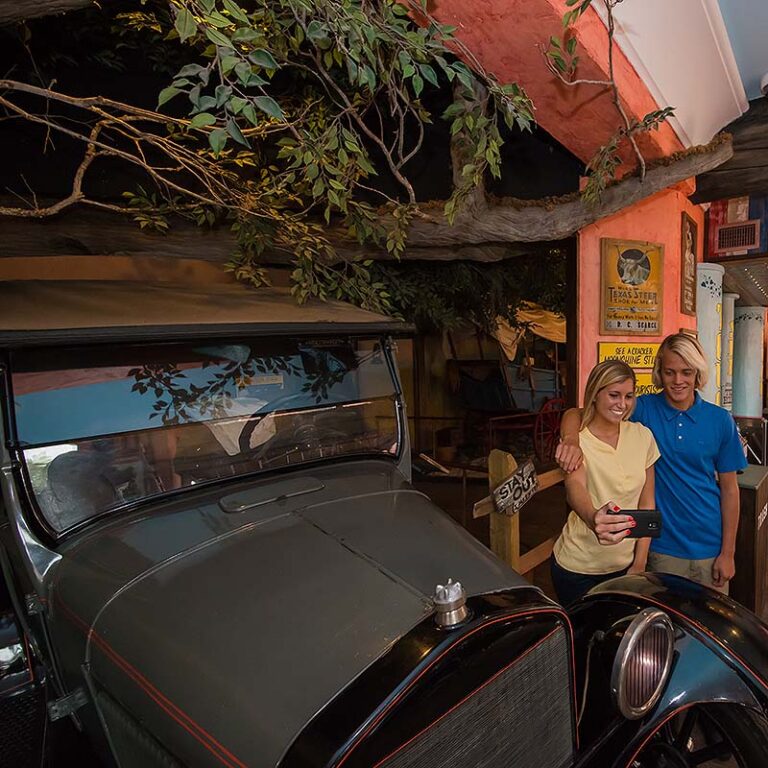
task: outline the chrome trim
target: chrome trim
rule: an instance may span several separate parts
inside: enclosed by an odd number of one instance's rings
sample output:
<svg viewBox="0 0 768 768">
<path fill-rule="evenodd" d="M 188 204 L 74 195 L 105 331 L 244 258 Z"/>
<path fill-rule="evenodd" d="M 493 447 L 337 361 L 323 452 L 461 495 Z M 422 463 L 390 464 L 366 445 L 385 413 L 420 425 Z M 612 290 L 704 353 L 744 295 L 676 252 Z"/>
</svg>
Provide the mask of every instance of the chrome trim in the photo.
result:
<svg viewBox="0 0 768 768">
<path fill-rule="evenodd" d="M 382 342 L 382 351 L 392 380 L 395 385 L 395 404 L 397 431 L 398 453 L 396 457 L 399 469 L 408 482 L 412 482 L 412 465 L 410 453 L 411 449 L 409 432 L 407 422 L 407 414 L 397 358 L 396 342 L 388 335 Z"/>
<path fill-rule="evenodd" d="M 611 689 L 614 700 L 621 714 L 627 719 L 634 720 L 643 717 L 658 701 L 665 687 L 669 677 L 674 653 L 674 630 L 670 617 L 663 611 L 656 608 L 646 608 L 638 613 L 627 628 L 618 647 L 611 674 Z M 664 657 L 661 670 L 652 693 L 642 705 L 636 706 L 629 702 L 627 675 L 633 654 L 639 642 L 648 631 L 660 627 L 663 631 L 662 641 Z"/>
<path fill-rule="evenodd" d="M 11 466 L 3 465 L 0 475 L 0 482 L 3 498 L 12 532 L 23 555 L 25 565 L 35 590 L 41 596 L 46 594 L 46 583 L 52 571 L 62 559 L 61 555 L 47 548 L 31 531 L 21 511 L 21 503 L 16 491 Z"/>
</svg>

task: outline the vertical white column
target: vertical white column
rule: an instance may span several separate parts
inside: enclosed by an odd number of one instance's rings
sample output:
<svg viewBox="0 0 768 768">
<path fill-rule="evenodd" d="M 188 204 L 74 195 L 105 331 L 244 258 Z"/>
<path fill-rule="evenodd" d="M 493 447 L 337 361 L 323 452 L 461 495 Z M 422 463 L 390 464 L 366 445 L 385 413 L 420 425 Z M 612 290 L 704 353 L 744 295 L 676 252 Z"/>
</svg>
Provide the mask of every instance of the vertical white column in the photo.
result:
<svg viewBox="0 0 768 768">
<path fill-rule="evenodd" d="M 735 301 L 739 298 L 739 294 L 725 293 L 722 298 L 722 327 L 721 350 L 721 405 L 727 410 L 732 411 L 733 348 L 734 342 L 734 315 Z"/>
<path fill-rule="evenodd" d="M 733 412 L 735 416 L 748 417 L 762 417 L 762 389 L 765 317 L 765 307 L 756 306 L 754 307 L 736 307 L 734 314 L 733 398 Z"/>
<path fill-rule="evenodd" d="M 722 265 L 710 263 L 699 263 L 697 267 L 697 320 L 698 338 L 706 354 L 709 365 L 709 379 L 706 386 L 700 390 L 701 396 L 708 401 L 719 405 L 721 401 L 720 381 L 721 361 L 722 303 L 722 284 L 724 269 Z"/>
</svg>

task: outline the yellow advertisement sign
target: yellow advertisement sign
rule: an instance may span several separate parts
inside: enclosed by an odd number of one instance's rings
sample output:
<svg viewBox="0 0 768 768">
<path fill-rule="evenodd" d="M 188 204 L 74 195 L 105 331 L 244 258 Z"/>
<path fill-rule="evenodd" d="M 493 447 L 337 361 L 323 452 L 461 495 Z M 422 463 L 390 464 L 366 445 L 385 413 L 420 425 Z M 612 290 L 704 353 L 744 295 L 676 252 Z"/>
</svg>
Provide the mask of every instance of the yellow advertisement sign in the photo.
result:
<svg viewBox="0 0 768 768">
<path fill-rule="evenodd" d="M 653 394 L 661 391 L 661 389 L 654 386 L 651 380 L 651 371 L 636 371 L 636 387 L 635 392 L 636 396 L 644 394 Z"/>
<path fill-rule="evenodd" d="M 662 334 L 663 262 L 663 245 L 645 242 L 610 238 L 602 238 L 601 243 L 601 333 L 609 335 L 643 335 L 658 336 Z"/>
<path fill-rule="evenodd" d="M 598 342 L 598 363 L 611 359 L 621 360 L 634 369 L 649 369 L 653 367 L 660 343 L 612 342 Z"/>
</svg>

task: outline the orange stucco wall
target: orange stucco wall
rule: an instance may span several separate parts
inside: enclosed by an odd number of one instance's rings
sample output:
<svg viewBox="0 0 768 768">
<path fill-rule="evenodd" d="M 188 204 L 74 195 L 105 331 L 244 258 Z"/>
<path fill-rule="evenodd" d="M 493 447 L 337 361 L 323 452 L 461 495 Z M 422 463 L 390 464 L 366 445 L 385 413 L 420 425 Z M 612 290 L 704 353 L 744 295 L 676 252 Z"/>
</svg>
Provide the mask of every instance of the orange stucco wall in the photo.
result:
<svg viewBox="0 0 768 768">
<path fill-rule="evenodd" d="M 685 211 L 698 223 L 698 257 L 703 255 L 704 213 L 687 199 L 695 188 L 692 179 L 660 193 L 579 232 L 578 323 L 578 380 L 580 393 L 597 358 L 597 341 L 660 341 L 666 335 L 682 328 L 696 328 L 696 318 L 680 313 L 681 212 Z M 605 143 L 622 122 L 606 88 L 587 84 L 570 89 L 558 81 L 546 67 L 541 50 L 551 35 L 562 36 L 562 15 L 568 8 L 563 0 L 485 0 L 479 3 L 462 0 L 428 0 L 428 9 L 442 22 L 457 26 L 456 36 L 468 46 L 480 62 L 502 82 L 516 81 L 524 86 L 536 105 L 536 122 L 577 157 L 586 161 Z M 664 247 L 663 335 L 655 337 L 600 336 L 600 238 L 611 237 L 662 243 Z M 606 27 L 591 7 L 575 26 L 580 58 L 578 78 L 605 80 L 608 69 L 608 41 Z M 614 52 L 615 81 L 629 117 L 639 119 L 658 107 L 646 85 L 618 46 Z M 657 130 L 639 137 L 644 156 L 650 161 L 683 148 L 671 125 L 665 123 Z M 625 150 L 622 170 L 635 166 L 635 159 Z"/>
<path fill-rule="evenodd" d="M 536 120 L 547 132 L 583 161 L 588 161 L 621 124 L 621 119 L 605 87 L 591 85 L 567 86 L 559 82 L 547 68 L 540 48 L 548 43 L 550 35 L 562 36 L 562 16 L 568 9 L 564 0 L 484 0 L 480 3 L 461 0 L 431 0 L 427 6 L 440 21 L 457 27 L 456 36 L 469 47 L 480 62 L 502 82 L 517 82 L 525 88 L 536 106 Z M 575 31 L 580 47 L 579 78 L 605 80 L 608 69 L 607 29 L 591 7 L 576 24 Z M 659 107 L 635 69 L 617 45 L 614 57 L 615 78 L 628 116 L 639 119 Z M 643 135 L 639 140 L 648 160 L 682 149 L 682 145 L 670 125 L 664 123 L 659 130 Z"/>
<path fill-rule="evenodd" d="M 599 341 L 614 341 L 656 342 L 683 328 L 692 329 L 696 328 L 696 318 L 680 312 L 681 236 L 681 213 L 686 212 L 698 225 L 697 253 L 702 260 L 704 237 L 704 213 L 700 206 L 692 204 L 687 197 L 693 192 L 691 181 L 663 191 L 631 207 L 587 227 L 580 232 L 578 238 L 578 314 L 579 318 L 578 365 L 579 392 L 581 397 L 588 374 L 597 361 L 597 345 Z M 601 238 L 607 237 L 646 241 L 664 244 L 663 334 L 657 337 L 645 336 L 600 336 Z"/>
</svg>

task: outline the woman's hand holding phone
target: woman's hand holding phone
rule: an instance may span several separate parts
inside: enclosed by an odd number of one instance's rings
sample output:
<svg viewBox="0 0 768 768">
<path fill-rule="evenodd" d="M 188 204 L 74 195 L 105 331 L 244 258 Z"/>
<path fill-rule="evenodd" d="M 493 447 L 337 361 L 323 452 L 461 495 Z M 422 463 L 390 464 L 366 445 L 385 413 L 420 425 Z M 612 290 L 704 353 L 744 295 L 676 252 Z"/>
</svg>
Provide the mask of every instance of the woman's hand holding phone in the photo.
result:
<svg viewBox="0 0 768 768">
<path fill-rule="evenodd" d="M 614 502 L 610 501 L 595 511 L 592 528 L 600 544 L 606 546 L 616 544 L 628 537 L 636 523 L 631 516 L 620 514 L 620 509 Z"/>
</svg>

